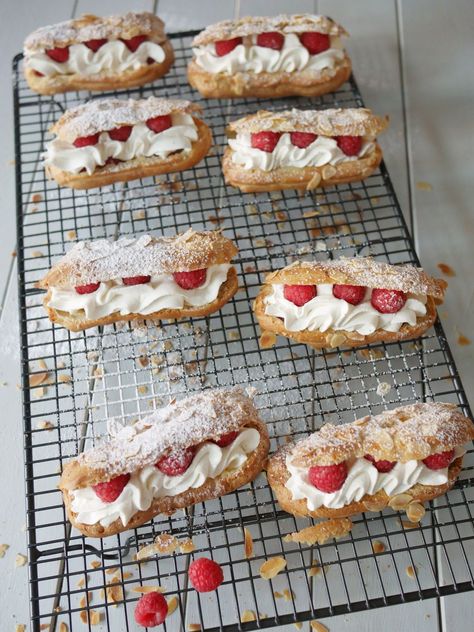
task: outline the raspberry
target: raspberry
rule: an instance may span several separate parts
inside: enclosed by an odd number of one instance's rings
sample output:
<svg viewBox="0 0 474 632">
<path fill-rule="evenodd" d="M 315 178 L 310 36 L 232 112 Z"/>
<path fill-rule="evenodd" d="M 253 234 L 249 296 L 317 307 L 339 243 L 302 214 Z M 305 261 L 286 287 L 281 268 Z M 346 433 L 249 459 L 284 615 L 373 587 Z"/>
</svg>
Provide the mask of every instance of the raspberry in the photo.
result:
<svg viewBox="0 0 474 632">
<path fill-rule="evenodd" d="M 132 131 L 132 125 L 124 125 L 108 131 L 109 136 L 112 140 L 125 142 L 129 137 Z"/>
<path fill-rule="evenodd" d="M 100 134 L 99 133 L 88 136 L 76 138 L 73 143 L 75 147 L 79 148 L 88 146 L 95 145 L 98 143 Z"/>
<path fill-rule="evenodd" d="M 240 433 L 237 431 L 232 431 L 223 435 L 218 439 L 213 441 L 216 444 L 221 448 L 226 447 L 232 443 L 237 437 Z"/>
<path fill-rule="evenodd" d="M 332 493 L 338 491 L 342 486 L 347 476 L 347 467 L 345 461 L 338 464 L 326 466 L 314 466 L 309 469 L 308 478 L 311 484 L 321 491 L 328 493 Z"/>
<path fill-rule="evenodd" d="M 320 53 L 330 48 L 330 40 L 329 35 L 311 31 L 303 33 L 300 37 L 300 40 L 303 45 L 312 55 Z"/>
<path fill-rule="evenodd" d="M 138 35 L 134 37 L 129 39 L 123 39 L 121 40 L 127 47 L 131 52 L 135 52 L 140 45 L 149 38 L 145 35 Z"/>
<path fill-rule="evenodd" d="M 122 278 L 122 281 L 124 285 L 129 286 L 144 284 L 149 282 L 151 278 L 151 276 L 138 276 L 134 277 L 128 277 Z"/>
<path fill-rule="evenodd" d="M 277 32 L 266 32 L 258 34 L 257 39 L 257 46 L 268 48 L 276 50 L 281 50 L 283 46 L 285 38 L 281 33 Z"/>
<path fill-rule="evenodd" d="M 358 136 L 339 136 L 335 138 L 337 143 L 342 152 L 348 156 L 356 156 L 360 151 L 362 144 L 362 137 Z"/>
<path fill-rule="evenodd" d="M 443 469 L 449 466 L 452 461 L 454 457 L 455 451 L 454 449 L 451 450 L 431 455 L 423 459 L 423 463 L 430 469 L 435 470 Z"/>
<path fill-rule="evenodd" d="M 380 289 L 372 289 L 371 303 L 374 308 L 381 313 L 396 313 L 403 307 L 406 301 L 406 295 L 404 292 L 396 290 Z"/>
<path fill-rule="evenodd" d="M 83 42 L 83 44 L 93 51 L 96 52 L 109 40 L 105 39 L 92 39 L 87 41 Z"/>
<path fill-rule="evenodd" d="M 179 272 L 173 273 L 173 277 L 175 281 L 181 288 L 186 290 L 193 289 L 197 288 L 201 286 L 205 283 L 207 275 L 207 269 L 200 269 L 198 270 Z"/>
<path fill-rule="evenodd" d="M 163 623 L 168 613 L 168 605 L 164 596 L 158 592 L 150 592 L 141 596 L 135 607 L 134 617 L 137 624 L 143 627 L 154 627 Z"/>
<path fill-rule="evenodd" d="M 100 282 L 80 286 L 76 286 L 75 289 L 77 293 L 82 295 L 85 294 L 89 294 L 94 292 L 99 288 L 100 284 Z"/>
<path fill-rule="evenodd" d="M 220 40 L 215 42 L 215 51 L 217 56 L 221 57 L 227 55 L 239 45 L 242 44 L 242 37 L 237 37 L 232 39 L 226 40 Z"/>
<path fill-rule="evenodd" d="M 106 482 L 97 484 L 92 486 L 95 493 L 104 503 L 110 503 L 116 500 L 120 495 L 130 479 L 130 474 L 122 474 Z"/>
<path fill-rule="evenodd" d="M 317 139 L 317 135 L 312 133 L 304 132 L 290 132 L 290 139 L 292 144 L 300 148 L 306 148 Z"/>
<path fill-rule="evenodd" d="M 298 306 L 302 306 L 306 303 L 313 299 L 317 294 L 317 290 L 315 285 L 284 285 L 284 297 L 289 301 L 293 303 Z"/>
<path fill-rule="evenodd" d="M 212 560 L 207 558 L 199 558 L 190 563 L 188 574 L 191 583 L 197 592 L 210 592 L 216 590 L 222 583 L 224 578 L 222 569 L 219 564 Z"/>
<path fill-rule="evenodd" d="M 397 462 L 393 462 L 386 460 L 380 460 L 378 461 L 372 456 L 368 454 L 363 457 L 367 460 L 370 461 L 379 472 L 384 473 L 390 472 L 393 468 Z"/>
<path fill-rule="evenodd" d="M 266 131 L 261 132 L 253 133 L 251 135 L 251 146 L 266 152 L 271 153 L 274 149 L 278 142 L 282 134 L 278 132 Z"/>
<path fill-rule="evenodd" d="M 196 449 L 194 446 L 180 450 L 170 453 L 161 458 L 155 465 L 163 474 L 170 476 L 175 476 L 183 474 L 189 467 L 196 453 Z"/>
<path fill-rule="evenodd" d="M 64 47 L 57 47 L 44 51 L 52 60 L 57 62 L 62 63 L 66 62 L 69 58 L 69 47 L 68 46 Z"/>
<path fill-rule="evenodd" d="M 362 286 L 358 286 L 341 284 L 334 284 L 333 287 L 333 294 L 336 298 L 344 300 L 349 303 L 353 305 L 357 305 L 363 301 L 366 291 L 366 287 Z"/>
<path fill-rule="evenodd" d="M 148 119 L 146 122 L 147 127 L 156 133 L 164 131 L 172 126 L 172 119 L 170 115 L 162 115 L 164 116 L 159 116 Z"/>
</svg>

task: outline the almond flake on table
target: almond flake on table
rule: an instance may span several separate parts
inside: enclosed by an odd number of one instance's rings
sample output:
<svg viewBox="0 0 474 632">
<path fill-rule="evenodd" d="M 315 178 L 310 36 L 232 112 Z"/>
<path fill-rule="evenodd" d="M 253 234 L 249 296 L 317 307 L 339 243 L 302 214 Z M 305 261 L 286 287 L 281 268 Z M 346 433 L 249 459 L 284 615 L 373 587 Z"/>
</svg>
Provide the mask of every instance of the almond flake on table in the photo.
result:
<svg viewBox="0 0 474 632">
<path fill-rule="evenodd" d="M 459 333 L 457 340 L 457 343 L 461 346 L 467 346 L 471 344 L 471 340 L 463 334 Z"/>
<path fill-rule="evenodd" d="M 4 557 L 6 552 L 10 547 L 10 545 L 6 544 L 0 544 L 0 558 L 2 558 Z"/>
<path fill-rule="evenodd" d="M 416 187 L 418 190 L 427 191 L 432 191 L 433 187 L 429 182 L 423 181 L 419 181 L 416 183 Z"/>
<path fill-rule="evenodd" d="M 445 263 L 440 262 L 437 265 L 438 268 L 444 276 L 452 277 L 456 276 L 456 273 L 452 267 Z"/>
<path fill-rule="evenodd" d="M 277 556 L 267 559 L 260 567 L 259 573 L 261 577 L 268 580 L 273 578 L 277 575 L 286 567 L 287 563 L 285 559 L 281 556 Z"/>
<path fill-rule="evenodd" d="M 253 539 L 251 534 L 249 530 L 245 527 L 244 528 L 244 554 L 246 559 L 253 557 Z"/>
<path fill-rule="evenodd" d="M 195 623 L 191 623 L 189 624 L 188 625 L 188 632 L 201 632 L 202 629 L 200 624 Z"/>
<path fill-rule="evenodd" d="M 373 553 L 378 554 L 383 552 L 387 549 L 386 548 L 384 543 L 378 540 L 374 540 L 372 544 Z"/>
<path fill-rule="evenodd" d="M 317 632 L 329 632 L 329 629 L 324 625 L 323 624 L 316 620 L 312 620 L 311 622 L 310 620 L 310 625 L 311 629 L 316 631 Z"/>
<path fill-rule="evenodd" d="M 241 616 L 241 621 L 242 623 L 254 621 L 256 620 L 256 616 L 254 611 L 248 610 L 244 610 Z"/>
<path fill-rule="evenodd" d="M 55 427 L 53 423 L 51 421 L 47 420 L 42 420 L 37 423 L 37 428 L 41 430 L 46 430 L 50 431 Z"/>
<path fill-rule="evenodd" d="M 15 628 L 15 632 L 26 632 L 26 628 L 25 624 L 16 624 Z"/>
<path fill-rule="evenodd" d="M 153 592 L 159 592 L 161 593 L 165 592 L 165 588 L 158 586 L 144 585 L 146 586 L 139 586 L 132 588 L 132 592 L 133 592 L 141 594 L 145 594 Z"/>
<path fill-rule="evenodd" d="M 174 613 L 178 606 L 178 600 L 176 596 L 173 596 L 167 601 L 168 605 L 168 611 L 167 616 L 168 616 Z"/>
<path fill-rule="evenodd" d="M 60 383 L 70 383 L 72 382 L 72 378 L 70 375 L 66 374 L 59 374 L 57 380 Z"/>
<path fill-rule="evenodd" d="M 33 203 L 39 203 L 43 198 L 42 194 L 38 192 L 31 194 L 31 196 L 30 201 Z"/>
<path fill-rule="evenodd" d="M 411 565 L 410 565 L 406 567 L 406 572 L 407 576 L 413 579 L 416 577 L 416 567 L 414 567 Z"/>
<path fill-rule="evenodd" d="M 17 554 L 15 560 L 15 565 L 16 567 L 20 567 L 25 566 L 25 565 L 27 562 L 27 558 L 25 555 L 21 554 Z"/>
</svg>

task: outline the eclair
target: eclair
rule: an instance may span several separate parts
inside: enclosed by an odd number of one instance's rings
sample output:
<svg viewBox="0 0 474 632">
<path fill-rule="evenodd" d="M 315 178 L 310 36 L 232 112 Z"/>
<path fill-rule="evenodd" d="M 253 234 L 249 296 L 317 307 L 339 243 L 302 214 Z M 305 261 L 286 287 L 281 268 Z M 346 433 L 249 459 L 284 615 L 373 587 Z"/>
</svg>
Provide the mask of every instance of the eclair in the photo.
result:
<svg viewBox="0 0 474 632">
<path fill-rule="evenodd" d="M 29 35 L 24 42 L 24 72 L 29 87 L 36 92 L 47 95 L 77 90 L 107 91 L 136 87 L 151 82 L 167 73 L 174 60 L 173 48 L 164 31 L 164 25 L 161 19 L 149 12 L 120 14 L 103 18 L 88 14 L 76 19 L 40 28 Z"/>
<path fill-rule="evenodd" d="M 97 326 L 138 319 L 177 319 L 206 316 L 218 310 L 232 298 L 238 289 L 237 273 L 231 262 L 238 252 L 236 246 L 218 231 L 197 232 L 190 229 L 185 233 L 170 237 L 154 237 L 146 234 L 138 238 L 124 237 L 116 241 L 102 239 L 78 242 L 53 266 L 42 280 L 36 286 L 46 290 L 44 305 L 50 320 L 74 332 Z"/>
<path fill-rule="evenodd" d="M 370 258 L 354 257 L 327 261 L 295 262 L 284 268 L 268 275 L 254 302 L 254 311 L 262 330 L 284 336 L 317 349 L 340 347 L 355 347 L 372 343 L 400 341 L 419 337 L 435 322 L 437 314 L 436 305 L 443 302 L 447 282 L 429 276 L 423 270 L 412 265 L 393 265 Z"/>
<path fill-rule="evenodd" d="M 299 516 L 338 518 L 369 511 L 380 511 L 386 507 L 406 510 L 408 517 L 420 518 L 425 511 L 420 505 L 445 493 L 453 486 L 461 471 L 463 456 L 474 435 L 474 426 L 471 420 L 461 414 L 453 404 L 429 402 L 404 406 L 373 416 L 368 416 L 351 423 L 337 425 L 327 424 L 307 438 L 280 448 L 269 460 L 267 471 L 268 481 L 281 507 L 289 513 Z"/>
<path fill-rule="evenodd" d="M 56 136 L 47 146 L 43 154 L 44 164 L 48 178 L 53 179 L 60 185 L 77 189 L 88 189 L 136 179 L 189 169 L 203 159 L 211 147 L 212 137 L 209 127 L 195 115 L 202 110 L 199 106 L 188 101 L 152 97 L 140 100 L 130 99 L 126 101 L 113 98 L 93 101 L 66 111 L 49 131 Z"/>
<path fill-rule="evenodd" d="M 123 427 L 98 446 L 84 452 L 65 465 L 59 484 L 70 521 L 84 536 L 103 537 L 138 527 L 159 514 L 171 515 L 178 509 L 223 496 L 254 480 L 264 467 L 269 449 L 269 439 L 266 425 L 260 419 L 252 400 L 241 389 L 211 389 L 167 405 L 134 424 Z"/>
<path fill-rule="evenodd" d="M 227 129 L 228 141 L 223 160 L 223 171 L 226 183 L 246 192 L 264 192 L 288 189 L 311 190 L 315 188 L 361 180 L 373 173 L 382 160 L 382 152 L 376 137 L 388 124 L 388 117 L 378 117 L 366 108 L 339 108 L 323 110 L 302 110 L 294 109 L 280 112 L 260 111 L 230 123 Z"/>
<path fill-rule="evenodd" d="M 188 80 L 204 97 L 215 98 L 250 97 L 275 98 L 290 96 L 302 96 L 313 97 L 337 90 L 351 75 L 351 61 L 343 47 L 341 38 L 348 35 L 341 26 L 325 16 L 305 14 L 301 15 L 282 15 L 271 17 L 245 17 L 238 20 L 223 21 L 208 27 L 196 36 L 192 43 L 193 58 L 188 67 Z"/>
</svg>

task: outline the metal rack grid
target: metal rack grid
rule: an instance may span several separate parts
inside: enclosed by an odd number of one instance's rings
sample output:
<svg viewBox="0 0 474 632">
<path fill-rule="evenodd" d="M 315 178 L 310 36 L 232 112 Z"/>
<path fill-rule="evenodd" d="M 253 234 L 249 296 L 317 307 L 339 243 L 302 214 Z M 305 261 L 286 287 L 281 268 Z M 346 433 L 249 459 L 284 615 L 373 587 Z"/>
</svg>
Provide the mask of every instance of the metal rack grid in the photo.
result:
<svg viewBox="0 0 474 632">
<path fill-rule="evenodd" d="M 164 623 L 164 630 L 187 629 L 192 622 L 207 630 L 252 630 L 466 591 L 474 589 L 473 452 L 467 453 L 462 478 L 450 493 L 431 503 L 420 528 L 407 529 L 393 511 L 356 516 L 352 532 L 344 539 L 312 547 L 285 544 L 281 537 L 310 523 L 280 511 L 263 477 L 231 494 L 167 518 L 162 516 L 134 531 L 101 540 L 85 539 L 68 525 L 57 486 L 61 465 L 105 433 L 107 418 L 117 416 L 130 420 L 175 396 L 212 386 L 251 385 L 257 389 L 256 403 L 272 434 L 272 451 L 289 436 L 298 438 L 328 421 L 344 421 L 423 398 L 455 402 L 468 415 L 468 404 L 440 323 L 420 341 L 374 345 L 354 351 L 317 352 L 281 338 L 274 348 L 262 350 L 257 344 L 259 334 L 250 307 L 266 272 L 300 258 L 372 254 L 393 263 L 418 262 L 385 166 L 363 182 L 344 185 L 312 193 L 244 194 L 224 185 L 219 163 L 227 121 L 258 108 L 360 106 L 363 102 L 353 79 L 335 93 L 318 99 L 210 101 L 201 100 L 185 81 L 192 32 L 172 35 L 177 61 L 165 79 L 147 88 L 112 93 L 120 96 L 175 95 L 201 102 L 217 148 L 196 168 L 167 178 L 142 180 L 84 193 L 60 188 L 46 180 L 39 160 L 49 125 L 67 108 L 92 97 L 88 92 L 41 98 L 29 91 L 21 75 L 21 54 L 14 59 L 14 86 L 18 220 L 18 257 L 24 412 L 26 499 L 32 629 L 48 624 L 55 631 L 63 620 L 73 630 L 91 628 L 86 615 L 89 608 L 101 613 L 101 630 L 136 630 L 132 612 L 139 595 L 133 589 L 140 585 L 160 585 L 177 598 L 178 608 Z M 137 323 L 74 334 L 50 324 L 41 307 L 41 293 L 33 286 L 71 241 L 146 232 L 171 235 L 190 226 L 198 230 L 219 227 L 237 242 L 240 252 L 237 265 L 242 288 L 231 303 L 210 317 L 160 325 Z M 201 596 L 188 587 L 186 569 L 193 556 L 210 555 L 224 566 L 225 582 L 216 594 Z M 193 539 L 196 549 L 193 555 L 176 552 L 139 563 L 133 558 L 139 547 L 164 531 Z M 285 555 L 288 567 L 270 582 L 258 575 L 262 561 L 272 555 Z M 255 557 L 244 559 L 243 526 L 252 533 Z M 30 386 L 29 380 L 40 372 L 47 375 L 39 386 Z M 255 621 L 240 623 L 245 609 L 255 613 Z M 391 387 L 384 398 L 376 393 L 381 382 Z M 374 555 L 373 542 L 382 541 L 386 550 Z M 118 582 L 119 594 L 110 589 L 111 578 Z"/>
</svg>

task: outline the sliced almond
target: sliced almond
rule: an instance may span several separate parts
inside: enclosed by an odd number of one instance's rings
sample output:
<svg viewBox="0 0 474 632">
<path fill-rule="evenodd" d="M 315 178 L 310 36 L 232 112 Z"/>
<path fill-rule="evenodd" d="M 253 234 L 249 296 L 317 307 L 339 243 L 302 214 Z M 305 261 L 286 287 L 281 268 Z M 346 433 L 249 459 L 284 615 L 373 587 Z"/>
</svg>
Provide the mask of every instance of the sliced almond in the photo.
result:
<svg viewBox="0 0 474 632">
<path fill-rule="evenodd" d="M 406 567 L 406 573 L 408 577 L 412 578 L 412 579 L 416 577 L 416 568 L 415 568 L 411 565 L 410 565 Z"/>
<path fill-rule="evenodd" d="M 276 334 L 272 332 L 266 331 L 264 331 L 261 335 L 259 341 L 260 347 L 263 349 L 269 348 L 273 347 L 276 343 Z"/>
<path fill-rule="evenodd" d="M 247 528 L 244 528 L 244 554 L 246 559 L 253 557 L 253 540 L 252 536 L 250 532 Z"/>
<path fill-rule="evenodd" d="M 104 572 L 108 575 L 112 575 L 118 572 L 119 570 L 119 568 L 117 567 L 110 567 Z"/>
<path fill-rule="evenodd" d="M 294 600 L 294 593 L 288 589 L 284 589 L 283 592 L 283 599 L 286 601 L 291 601 L 293 598 Z"/>
<path fill-rule="evenodd" d="M 389 507 L 396 511 L 405 510 L 412 501 L 413 501 L 413 497 L 411 495 L 402 493 L 395 496 L 389 499 L 388 504 Z"/>
<path fill-rule="evenodd" d="M 300 622 L 296 622 L 295 621 L 294 626 L 297 630 L 301 630 L 302 629 L 302 625 L 304 625 Z"/>
<path fill-rule="evenodd" d="M 307 190 L 311 190 L 318 187 L 321 181 L 321 175 L 319 171 L 316 171 L 308 183 L 306 187 Z"/>
<path fill-rule="evenodd" d="M 15 558 L 15 567 L 20 567 L 24 566 L 27 562 L 27 558 L 25 555 L 21 554 L 17 554 Z"/>
<path fill-rule="evenodd" d="M 165 588 L 158 586 L 144 585 L 146 586 L 139 586 L 132 588 L 132 592 L 133 592 L 141 594 L 145 594 L 153 592 L 159 592 L 161 593 L 165 592 Z"/>
<path fill-rule="evenodd" d="M 179 547 L 179 543 L 175 536 L 171 534 L 167 533 L 162 533 L 155 537 L 154 543 L 158 548 L 159 552 L 164 554 L 174 552 Z"/>
<path fill-rule="evenodd" d="M 325 165 L 322 170 L 322 176 L 324 180 L 327 180 L 331 178 L 336 174 L 337 170 L 331 165 Z"/>
<path fill-rule="evenodd" d="M 91 568 L 96 569 L 100 567 L 101 567 L 101 563 L 97 560 L 93 560 L 92 562 L 91 560 L 90 566 Z"/>
<path fill-rule="evenodd" d="M 202 629 L 200 624 L 195 623 L 192 623 L 188 624 L 188 631 L 191 632 L 201 632 Z"/>
<path fill-rule="evenodd" d="M 38 373 L 35 373 L 29 376 L 29 384 L 30 388 L 36 387 L 42 384 L 48 377 L 49 373 L 47 372 L 42 372 Z"/>
<path fill-rule="evenodd" d="M 382 511 L 386 507 L 388 502 L 388 498 L 382 498 L 372 497 L 374 498 L 369 498 L 363 501 L 363 504 L 367 511 L 376 512 Z"/>
<path fill-rule="evenodd" d="M 310 620 L 310 627 L 317 632 L 329 632 L 329 629 L 324 625 L 316 620 L 312 620 L 311 622 Z"/>
<path fill-rule="evenodd" d="M 112 578 L 106 587 L 106 594 L 108 602 L 117 603 L 124 601 L 124 596 L 123 589 L 120 583 L 117 583 L 120 581 L 118 577 Z"/>
<path fill-rule="evenodd" d="M 192 539 L 190 538 L 186 538 L 188 539 L 180 540 L 179 543 L 179 548 L 181 552 L 181 553 L 185 553 L 185 554 L 193 552 L 195 550 L 195 546 Z"/>
<path fill-rule="evenodd" d="M 351 531 L 352 527 L 352 521 L 348 518 L 343 518 L 339 519 L 331 519 L 303 529 L 301 531 L 289 534 L 282 539 L 286 542 L 304 543 L 310 546 L 316 544 L 323 544 L 330 539 L 343 537 Z"/>
<path fill-rule="evenodd" d="M 54 424 L 50 421 L 46 420 L 42 420 L 38 422 L 37 427 L 37 428 L 42 430 L 46 430 L 50 431 L 51 430 L 54 428 Z"/>
<path fill-rule="evenodd" d="M 16 624 L 15 628 L 15 632 L 26 632 L 26 628 L 25 624 Z"/>
<path fill-rule="evenodd" d="M 9 548 L 9 545 L 7 544 L 0 544 L 0 558 L 2 558 L 4 557 L 6 552 Z"/>
<path fill-rule="evenodd" d="M 248 610 L 244 610 L 241 616 L 241 621 L 242 623 L 254 621 L 256 620 L 256 615 L 254 611 Z"/>
<path fill-rule="evenodd" d="M 61 383 L 70 383 L 72 382 L 72 378 L 70 375 L 66 374 L 59 374 L 57 380 Z"/>
<path fill-rule="evenodd" d="M 321 573 L 322 569 L 321 567 L 317 565 L 313 565 L 309 570 L 308 572 L 308 576 L 311 577 L 312 577 L 316 576 Z"/>
<path fill-rule="evenodd" d="M 178 600 L 176 596 L 172 596 L 168 601 L 168 611 L 167 616 L 171 615 L 177 608 L 178 606 Z"/>
<path fill-rule="evenodd" d="M 328 342 L 331 348 L 335 348 L 340 346 L 346 342 L 347 338 L 344 334 L 338 332 L 333 334 L 328 337 Z"/>
<path fill-rule="evenodd" d="M 378 540 L 374 540 L 372 544 L 372 548 L 374 553 L 377 554 L 384 552 L 386 548 L 384 543 Z"/>
<path fill-rule="evenodd" d="M 263 563 L 260 567 L 259 573 L 262 578 L 269 580 L 273 578 L 277 575 L 286 567 L 287 563 L 283 557 L 278 556 L 276 557 L 270 558 Z"/>
<path fill-rule="evenodd" d="M 99 611 L 91 610 L 90 613 L 90 621 L 91 625 L 96 625 L 100 624 L 102 617 L 102 613 Z"/>
<path fill-rule="evenodd" d="M 406 509 L 406 514 L 409 521 L 413 523 L 418 523 L 424 516 L 426 512 L 424 506 L 420 503 L 415 501 L 410 503 Z"/>
<path fill-rule="evenodd" d="M 420 526 L 420 524 L 416 522 L 412 522 L 404 520 L 400 520 L 401 524 L 404 529 L 412 529 L 419 528 Z"/>
</svg>

